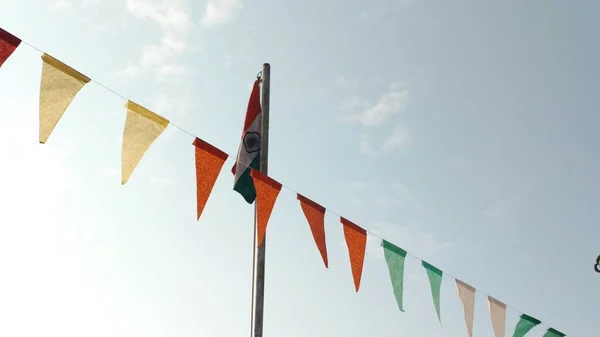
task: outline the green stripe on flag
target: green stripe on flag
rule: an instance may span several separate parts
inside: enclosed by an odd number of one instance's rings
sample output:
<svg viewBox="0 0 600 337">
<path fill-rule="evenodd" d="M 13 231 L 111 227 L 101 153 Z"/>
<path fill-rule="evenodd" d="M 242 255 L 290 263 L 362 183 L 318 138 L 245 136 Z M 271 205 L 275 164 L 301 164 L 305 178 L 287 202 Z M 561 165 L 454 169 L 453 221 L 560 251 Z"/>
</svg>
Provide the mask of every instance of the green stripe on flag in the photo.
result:
<svg viewBox="0 0 600 337">
<path fill-rule="evenodd" d="M 256 192 L 252 177 L 250 176 L 251 168 L 258 170 L 260 162 L 260 155 L 257 155 L 251 162 L 250 168 L 246 168 L 235 183 L 234 186 L 234 190 L 241 194 L 247 203 L 251 204 L 255 201 L 256 197 Z"/>
<path fill-rule="evenodd" d="M 383 239 L 382 246 L 384 250 L 385 259 L 388 267 L 393 289 L 393 292 L 397 302 L 400 311 L 404 311 L 403 308 L 403 279 L 405 259 L 407 252 Z"/>
</svg>

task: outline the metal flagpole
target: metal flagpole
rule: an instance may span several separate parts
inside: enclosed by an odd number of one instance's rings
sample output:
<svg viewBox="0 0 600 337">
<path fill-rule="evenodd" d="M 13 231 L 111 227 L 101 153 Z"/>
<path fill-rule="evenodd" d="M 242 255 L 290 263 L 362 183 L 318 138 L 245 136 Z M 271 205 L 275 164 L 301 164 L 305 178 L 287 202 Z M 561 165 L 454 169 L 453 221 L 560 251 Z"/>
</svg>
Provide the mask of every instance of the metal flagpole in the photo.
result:
<svg viewBox="0 0 600 337">
<path fill-rule="evenodd" d="M 254 244 L 255 254 L 254 268 L 255 267 L 254 281 L 253 308 L 253 337 L 263 337 L 263 320 L 264 298 L 265 265 L 266 243 L 266 235 L 260 247 L 256 248 L 256 240 Z M 261 106 L 262 122 L 261 127 L 260 166 L 259 168 L 260 172 L 266 175 L 268 174 L 268 155 L 269 133 L 270 83 L 270 65 L 264 62 L 262 72 L 261 95 Z M 256 204 L 255 206 L 255 234 L 256 232 Z"/>
</svg>

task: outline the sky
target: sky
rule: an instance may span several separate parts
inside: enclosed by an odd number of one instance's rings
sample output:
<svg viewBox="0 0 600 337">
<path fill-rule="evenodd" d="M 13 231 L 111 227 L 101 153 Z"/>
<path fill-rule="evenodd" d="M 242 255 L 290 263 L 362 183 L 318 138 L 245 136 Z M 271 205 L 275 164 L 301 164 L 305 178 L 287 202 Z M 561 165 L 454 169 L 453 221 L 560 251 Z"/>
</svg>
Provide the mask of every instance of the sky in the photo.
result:
<svg viewBox="0 0 600 337">
<path fill-rule="evenodd" d="M 249 335 L 253 209 L 232 188 L 231 159 L 226 163 L 200 221 L 196 221 L 193 138 L 171 126 L 153 144 L 126 185 L 120 186 L 121 143 L 126 100 L 101 87 L 97 82 L 171 120 L 175 124 L 232 155 L 236 154 L 251 86 L 264 61 L 271 64 L 271 114 L 269 174 L 284 185 L 268 226 L 264 336 L 467 336 L 461 306 L 452 275 L 477 288 L 474 337 L 493 337 L 485 294 L 489 294 L 513 308 L 508 310 L 506 333 L 510 336 L 521 312 L 543 321 L 526 336 L 541 337 L 549 326 L 572 336 L 595 336 L 600 305 L 600 275 L 592 270 L 600 249 L 599 145 L 598 82 L 600 76 L 599 1 L 349 0 L 307 1 L 185 0 L 0 0 L 0 26 L 93 79 L 77 96 L 45 145 L 38 144 L 38 111 L 41 53 L 22 44 L 0 70 L 0 206 L 0 336 L 122 337 L 197 336 L 233 337 Z M 425 272 L 417 258 L 406 258 L 404 313 L 398 311 L 378 236 L 384 238 L 445 271 L 441 296 L 442 326 L 437 320 Z M 355 292 L 338 213 L 370 231 L 360 292 Z M 325 216 L 330 269 L 325 269 L 293 190 L 301 193 L 332 210 Z"/>
</svg>

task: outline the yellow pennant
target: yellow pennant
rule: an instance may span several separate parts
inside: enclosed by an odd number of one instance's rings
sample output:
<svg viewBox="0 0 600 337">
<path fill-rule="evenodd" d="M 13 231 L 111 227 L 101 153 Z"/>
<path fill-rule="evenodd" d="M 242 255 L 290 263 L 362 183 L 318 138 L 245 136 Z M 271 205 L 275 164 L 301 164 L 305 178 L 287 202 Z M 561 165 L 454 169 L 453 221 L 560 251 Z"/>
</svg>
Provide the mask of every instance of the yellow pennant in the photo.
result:
<svg viewBox="0 0 600 337">
<path fill-rule="evenodd" d="M 137 104 L 129 100 L 126 105 L 128 110 L 124 129 L 122 151 L 122 180 L 121 184 L 124 185 L 128 180 L 144 154 L 157 137 L 161 135 L 169 123 L 168 120 Z"/>
<path fill-rule="evenodd" d="M 74 98 L 77 94 L 90 79 L 67 65 L 45 53 L 42 56 L 43 63 L 40 90 L 39 112 L 40 116 L 39 142 L 43 144 L 47 141 L 51 133 Z"/>
</svg>

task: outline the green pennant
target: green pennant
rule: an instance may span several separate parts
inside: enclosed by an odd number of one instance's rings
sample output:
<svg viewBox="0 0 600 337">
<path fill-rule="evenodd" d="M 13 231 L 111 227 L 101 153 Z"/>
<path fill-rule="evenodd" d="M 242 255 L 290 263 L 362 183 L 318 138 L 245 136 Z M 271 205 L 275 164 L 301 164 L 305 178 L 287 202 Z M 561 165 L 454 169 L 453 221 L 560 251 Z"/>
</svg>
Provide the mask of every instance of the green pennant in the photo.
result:
<svg viewBox="0 0 600 337">
<path fill-rule="evenodd" d="M 441 270 L 426 262 L 422 260 L 422 266 L 426 269 L 430 284 L 433 300 L 437 315 L 441 324 L 440 303 L 440 298 L 441 286 L 442 278 L 443 274 Z"/>
<path fill-rule="evenodd" d="M 400 310 L 403 311 L 403 280 L 405 259 L 407 252 L 385 240 L 382 240 L 382 245 L 386 262 L 388 267 L 393 289 L 393 292 Z"/>
<path fill-rule="evenodd" d="M 513 335 L 513 337 L 522 337 L 528 333 L 531 329 L 541 323 L 541 321 L 525 314 L 522 314 L 519 321 L 516 326 Z"/>
<path fill-rule="evenodd" d="M 564 337 L 567 336 L 563 333 L 559 331 L 552 328 L 549 328 L 546 333 L 545 333 L 543 337 Z"/>
</svg>

